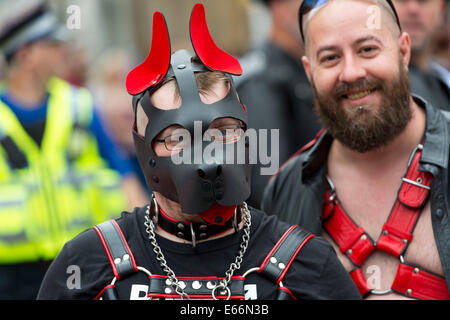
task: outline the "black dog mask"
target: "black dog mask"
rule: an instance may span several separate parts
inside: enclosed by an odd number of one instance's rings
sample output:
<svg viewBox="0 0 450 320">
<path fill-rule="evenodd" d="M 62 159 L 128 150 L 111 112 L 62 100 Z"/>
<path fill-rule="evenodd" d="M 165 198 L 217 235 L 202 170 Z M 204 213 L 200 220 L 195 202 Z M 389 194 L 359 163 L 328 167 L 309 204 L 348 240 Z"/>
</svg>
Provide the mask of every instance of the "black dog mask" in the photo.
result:
<svg viewBox="0 0 450 320">
<path fill-rule="evenodd" d="M 250 196 L 250 179 L 251 167 L 248 160 L 248 144 L 235 143 L 226 147 L 234 148 L 234 159 L 225 161 L 225 152 L 206 158 L 202 156 L 202 162 L 195 164 L 193 160 L 188 163 L 175 164 L 170 157 L 160 157 L 155 154 L 152 143 L 157 135 L 166 128 L 175 124 L 182 126 L 194 137 L 195 121 L 201 122 L 202 135 L 215 119 L 229 117 L 238 119 L 247 127 L 247 118 L 245 108 L 239 100 L 231 75 L 242 75 L 242 70 L 237 60 L 216 46 L 207 27 L 204 8 L 202 4 L 195 4 L 190 19 L 190 36 L 193 47 L 201 63 L 193 62 L 195 55 L 186 50 L 180 50 L 171 55 L 169 35 L 163 15 L 159 12 L 154 13 L 151 51 L 145 61 L 128 74 L 126 84 L 128 92 L 133 95 L 133 106 L 135 113 L 139 104 L 149 119 L 144 138 L 138 134 L 134 125 L 133 135 L 138 158 L 149 188 L 180 204 L 184 213 L 193 214 L 204 213 L 218 205 L 226 207 L 238 205 Z M 195 77 L 195 72 L 210 72 L 219 71 L 224 73 L 230 82 L 230 90 L 224 99 L 211 104 L 204 104 L 200 99 Z M 165 78 L 175 78 L 179 88 L 182 104 L 180 108 L 171 110 L 162 110 L 153 106 L 150 100 L 150 94 L 157 89 Z M 244 146 L 245 161 L 242 165 L 238 163 L 239 146 Z M 194 147 L 194 138 L 188 152 L 203 152 L 208 145 L 203 143 L 200 149 Z M 218 221 L 224 221 L 229 217 L 221 217 Z"/>
</svg>

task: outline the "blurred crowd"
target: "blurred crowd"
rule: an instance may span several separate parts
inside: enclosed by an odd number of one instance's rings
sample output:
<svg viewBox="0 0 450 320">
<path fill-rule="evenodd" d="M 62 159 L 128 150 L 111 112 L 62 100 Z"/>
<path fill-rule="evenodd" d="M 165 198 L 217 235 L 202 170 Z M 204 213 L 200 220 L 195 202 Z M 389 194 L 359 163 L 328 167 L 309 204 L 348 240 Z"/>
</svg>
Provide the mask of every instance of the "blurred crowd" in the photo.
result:
<svg viewBox="0 0 450 320">
<path fill-rule="evenodd" d="M 94 54 L 83 40 L 74 36 L 62 21 L 68 15 L 52 2 L 26 1 L 13 15 L 5 14 L 7 7 L 16 0 L 1 0 L 0 47 L 2 55 L 0 78 L 0 299 L 34 299 L 45 271 L 54 256 L 68 238 L 90 226 L 148 202 L 150 192 L 143 177 L 135 154 L 131 130 L 134 120 L 130 97 L 125 89 L 125 76 L 147 53 L 138 49 L 108 44 Z M 240 56 L 244 74 L 236 80 L 241 100 L 247 106 L 250 127 L 257 129 L 279 129 L 279 164 L 284 162 L 318 133 L 322 125 L 313 111 L 313 94 L 300 61 L 304 47 L 299 33 L 297 10 L 302 0 L 235 0 L 236 7 L 242 12 L 225 14 L 223 20 L 236 15 L 245 19 L 246 44 L 233 47 L 229 43 L 229 51 Z M 409 71 L 412 91 L 436 107 L 450 111 L 450 27 L 449 0 L 394 0 L 402 28 L 411 35 L 412 57 Z M 259 175 L 261 165 L 256 164 L 252 178 L 252 194 L 247 203 L 258 209 L 262 200 L 264 188 L 270 176 Z M 222 1 L 202 1 L 210 12 L 221 12 Z M 162 0 L 159 10 L 169 14 L 178 8 Z M 56 100 L 68 108 L 64 111 L 53 109 Z M 92 200 L 81 209 L 73 210 L 83 202 L 84 196 Z M 225 31 L 215 31 L 220 34 L 226 34 L 227 21 L 221 21 Z M 51 173 L 43 177 L 35 171 L 41 169 Z M 79 219 L 79 210 L 85 210 L 86 220 Z M 38 237 L 46 232 L 52 234 L 48 240 Z M 231 35 L 221 45 L 226 49 Z M 51 218 L 45 217 L 43 211 L 50 212 Z M 261 24 L 266 31 L 261 37 Z M 81 14 L 85 2 L 80 1 Z M 146 23 L 150 31 L 151 23 L 149 19 Z"/>
</svg>

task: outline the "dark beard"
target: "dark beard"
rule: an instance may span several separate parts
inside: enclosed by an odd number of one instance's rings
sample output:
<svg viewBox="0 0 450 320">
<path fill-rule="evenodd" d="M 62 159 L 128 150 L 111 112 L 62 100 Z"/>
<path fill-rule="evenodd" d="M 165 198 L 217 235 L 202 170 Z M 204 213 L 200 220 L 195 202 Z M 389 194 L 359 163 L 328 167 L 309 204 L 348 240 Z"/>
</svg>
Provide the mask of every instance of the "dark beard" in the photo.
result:
<svg viewBox="0 0 450 320">
<path fill-rule="evenodd" d="M 400 65 L 399 78 L 388 83 L 378 80 L 370 80 L 364 79 L 352 84 L 341 83 L 337 87 L 335 91 L 332 95 L 326 97 L 319 95 L 312 80 L 312 84 L 315 94 L 315 102 L 314 111 L 319 115 L 323 127 L 335 138 L 350 149 L 363 153 L 386 145 L 403 131 L 412 117 L 409 105 L 410 89 L 408 75 Z M 352 111 L 345 110 L 339 103 L 343 92 L 347 92 L 351 89 L 371 88 L 376 87 L 381 94 L 381 104 L 378 111 L 375 114 L 372 110 L 360 109 L 356 108 Z"/>
</svg>

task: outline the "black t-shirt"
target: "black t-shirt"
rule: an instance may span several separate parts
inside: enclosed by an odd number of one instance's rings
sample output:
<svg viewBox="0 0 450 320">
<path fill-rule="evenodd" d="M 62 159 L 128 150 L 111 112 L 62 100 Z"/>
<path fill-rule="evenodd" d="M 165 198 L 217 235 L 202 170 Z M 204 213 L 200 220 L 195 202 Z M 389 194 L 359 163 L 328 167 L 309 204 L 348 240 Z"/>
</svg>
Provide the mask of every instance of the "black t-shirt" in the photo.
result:
<svg viewBox="0 0 450 320">
<path fill-rule="evenodd" d="M 93 299 L 111 282 L 114 277 L 107 255 L 97 234 L 93 229 L 89 229 L 67 243 L 49 268 L 39 291 L 38 299 Z M 314 237 L 306 243 L 291 265 L 283 280 L 283 285 L 289 289 L 297 299 L 361 299 L 353 282 L 346 271 L 338 260 L 334 250 L 327 241 L 319 237 Z M 200 243 L 194 248 L 189 244 L 174 242 L 157 235 L 156 239 L 164 255 L 168 265 L 175 273 L 177 277 L 195 277 L 216 276 L 223 277 L 238 253 L 243 234 L 242 230 L 229 236 Z M 259 267 L 269 252 L 289 227 L 274 216 L 269 216 L 251 207 L 251 232 L 249 244 L 240 269 L 235 271 L 234 275 L 238 276 L 253 267 Z M 131 213 L 124 213 L 116 220 L 122 231 L 134 256 L 137 265 L 145 268 L 153 274 L 166 275 L 161 268 L 145 229 L 145 207 L 137 208 Z M 276 299 L 278 290 L 276 284 L 256 273 L 251 273 L 245 278 L 246 299 Z M 139 272 L 115 282 L 120 299 L 144 297 L 149 281 L 145 273 Z M 73 277 L 79 276 L 78 280 Z"/>
</svg>

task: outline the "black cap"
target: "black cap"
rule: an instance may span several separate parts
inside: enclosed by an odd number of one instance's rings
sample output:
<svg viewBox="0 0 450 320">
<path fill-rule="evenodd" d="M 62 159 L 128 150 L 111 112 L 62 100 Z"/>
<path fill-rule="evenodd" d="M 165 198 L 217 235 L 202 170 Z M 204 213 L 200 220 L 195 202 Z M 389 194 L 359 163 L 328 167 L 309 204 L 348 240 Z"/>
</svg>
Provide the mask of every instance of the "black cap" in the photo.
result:
<svg viewBox="0 0 450 320">
<path fill-rule="evenodd" d="M 64 41 L 68 39 L 68 32 L 59 22 L 55 15 L 50 10 L 46 3 L 41 2 L 26 9 L 6 22 L 2 27 L 0 31 L 0 49 L 3 53 L 7 61 L 11 59 L 17 50 L 24 45 L 40 40 Z"/>
</svg>

